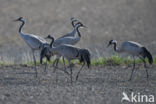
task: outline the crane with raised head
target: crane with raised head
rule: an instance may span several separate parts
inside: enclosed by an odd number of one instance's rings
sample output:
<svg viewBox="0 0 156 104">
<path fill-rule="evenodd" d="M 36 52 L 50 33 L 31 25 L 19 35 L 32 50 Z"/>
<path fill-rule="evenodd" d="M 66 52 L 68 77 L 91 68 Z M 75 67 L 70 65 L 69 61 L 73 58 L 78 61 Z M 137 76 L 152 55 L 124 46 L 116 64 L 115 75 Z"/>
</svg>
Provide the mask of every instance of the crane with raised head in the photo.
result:
<svg viewBox="0 0 156 104">
<path fill-rule="evenodd" d="M 35 66 L 36 76 L 37 78 L 37 72 L 36 63 L 36 59 L 34 53 L 35 50 L 41 50 L 39 49 L 44 48 L 42 47 L 48 45 L 47 41 L 43 38 L 39 36 L 31 34 L 25 33 L 22 31 L 24 24 L 25 26 L 26 20 L 22 17 L 19 18 L 13 21 L 18 21 L 22 22 L 22 23 L 19 29 L 19 33 L 28 46 L 31 48 L 33 54 L 33 58 Z"/>
</svg>

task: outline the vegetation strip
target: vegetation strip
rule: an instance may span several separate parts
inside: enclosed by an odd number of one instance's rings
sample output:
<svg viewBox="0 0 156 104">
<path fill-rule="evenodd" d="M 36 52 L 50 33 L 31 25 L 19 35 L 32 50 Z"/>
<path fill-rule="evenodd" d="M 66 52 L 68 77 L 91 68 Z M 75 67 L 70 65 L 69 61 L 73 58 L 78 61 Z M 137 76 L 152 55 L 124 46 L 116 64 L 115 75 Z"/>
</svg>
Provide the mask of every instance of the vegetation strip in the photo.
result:
<svg viewBox="0 0 156 104">
<path fill-rule="evenodd" d="M 113 55 L 115 56 L 107 57 L 100 57 L 96 59 L 92 59 L 91 61 L 91 65 L 93 66 L 97 66 L 112 65 L 128 65 L 133 63 L 133 59 L 131 57 L 125 58 L 121 57 L 117 55 Z M 0 65 L 14 65 L 14 62 L 5 63 L 1 61 L 0 60 Z M 27 61 L 20 63 L 23 65 L 34 65 L 34 63 L 32 62 L 25 62 Z M 80 64 L 81 63 L 77 60 L 73 60 L 72 63 L 76 64 Z M 136 59 L 136 64 L 143 63 L 140 59 Z M 156 64 L 156 57 L 153 57 L 153 64 Z M 53 57 L 49 63 L 48 61 L 48 64 L 52 64 L 54 60 L 54 59 Z M 59 62 L 61 64 L 63 64 L 62 58 Z M 38 65 L 40 64 L 39 60 L 37 60 L 37 65 Z M 65 60 L 66 64 L 68 64 L 67 59 L 66 62 Z M 148 64 L 147 58 L 146 61 Z M 44 61 L 45 63 L 45 60 Z"/>
</svg>

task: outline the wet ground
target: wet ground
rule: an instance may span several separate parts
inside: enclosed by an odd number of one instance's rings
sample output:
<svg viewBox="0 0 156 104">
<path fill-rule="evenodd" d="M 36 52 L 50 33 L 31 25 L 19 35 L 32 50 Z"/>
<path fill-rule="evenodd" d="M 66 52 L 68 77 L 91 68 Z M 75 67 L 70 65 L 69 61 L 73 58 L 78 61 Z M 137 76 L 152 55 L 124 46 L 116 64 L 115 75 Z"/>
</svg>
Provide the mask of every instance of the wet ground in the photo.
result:
<svg viewBox="0 0 156 104">
<path fill-rule="evenodd" d="M 70 82 L 70 77 L 62 71 L 58 70 L 53 74 L 53 67 L 49 65 L 48 68 L 47 73 L 44 72 L 44 66 L 37 66 L 38 70 L 38 76 L 36 79 L 33 67 L 25 65 L 11 65 L 9 66 L 0 66 L 0 104 L 121 104 L 121 98 L 123 97 L 122 92 L 127 92 L 125 93 L 130 94 L 131 92 L 143 94 L 152 95 L 156 96 L 156 70 L 155 66 L 150 67 L 149 70 L 150 77 L 148 81 L 146 78 L 146 74 L 142 64 L 138 69 L 135 73 L 132 81 L 128 81 L 131 71 L 131 67 L 123 66 L 93 66 L 88 70 L 86 66 L 82 71 L 77 82 L 75 82 L 75 77 L 77 73 L 80 66 L 75 66 L 73 71 L 74 75 L 73 74 L 74 81 L 72 86 Z M 129 104 L 128 102 L 124 101 L 124 104 Z"/>
</svg>

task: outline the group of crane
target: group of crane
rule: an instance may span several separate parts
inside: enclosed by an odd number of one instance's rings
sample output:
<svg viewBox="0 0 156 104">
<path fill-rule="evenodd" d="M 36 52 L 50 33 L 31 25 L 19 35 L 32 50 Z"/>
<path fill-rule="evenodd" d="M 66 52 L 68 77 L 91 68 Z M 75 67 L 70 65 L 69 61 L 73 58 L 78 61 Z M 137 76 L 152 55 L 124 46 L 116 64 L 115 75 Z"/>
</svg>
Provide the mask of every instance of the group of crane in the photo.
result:
<svg viewBox="0 0 156 104">
<path fill-rule="evenodd" d="M 73 27 L 73 31 L 56 39 L 53 36 L 49 35 L 48 36 L 44 38 L 36 35 L 31 34 L 23 33 L 22 29 L 26 22 L 26 20 L 22 17 L 19 18 L 14 21 L 18 21 L 22 22 L 22 23 L 19 29 L 19 33 L 23 39 L 31 49 L 33 54 L 33 58 L 35 67 L 36 77 L 37 77 L 36 59 L 34 53 L 35 50 L 40 50 L 40 62 L 42 65 L 42 60 L 45 56 L 46 60 L 45 66 L 45 70 L 46 72 L 47 60 L 50 61 L 51 56 L 56 56 L 56 58 L 53 63 L 54 69 L 54 73 L 58 65 L 59 60 L 62 56 L 64 66 L 64 70 L 63 71 L 69 75 L 70 75 L 71 82 L 71 84 L 73 80 L 72 77 L 72 67 L 71 60 L 77 59 L 81 62 L 79 63 L 83 63 L 77 74 L 76 79 L 77 80 L 81 70 L 82 70 L 86 63 L 89 69 L 91 62 L 91 57 L 90 53 L 88 49 L 80 48 L 73 45 L 77 44 L 80 41 L 81 37 L 81 32 L 80 34 L 79 28 L 88 28 L 84 25 L 78 20 L 74 18 L 71 18 L 71 23 Z M 154 63 L 153 62 L 153 59 L 151 54 L 150 53 L 145 47 L 140 44 L 136 42 L 130 41 L 123 42 L 120 48 L 118 50 L 117 45 L 117 41 L 115 40 L 110 40 L 108 46 L 113 45 L 114 45 L 114 50 L 119 53 L 124 52 L 126 52 L 133 57 L 134 61 L 133 63 L 133 67 L 129 81 L 130 79 L 131 81 L 135 67 L 135 57 L 139 57 L 144 63 L 144 67 L 146 68 L 147 79 L 149 77 L 148 70 L 147 70 L 145 58 L 147 57 L 150 64 Z M 68 61 L 69 65 L 70 73 L 66 70 L 65 59 Z M 46 40 L 46 39 L 50 39 L 51 41 L 49 44 Z"/>
</svg>

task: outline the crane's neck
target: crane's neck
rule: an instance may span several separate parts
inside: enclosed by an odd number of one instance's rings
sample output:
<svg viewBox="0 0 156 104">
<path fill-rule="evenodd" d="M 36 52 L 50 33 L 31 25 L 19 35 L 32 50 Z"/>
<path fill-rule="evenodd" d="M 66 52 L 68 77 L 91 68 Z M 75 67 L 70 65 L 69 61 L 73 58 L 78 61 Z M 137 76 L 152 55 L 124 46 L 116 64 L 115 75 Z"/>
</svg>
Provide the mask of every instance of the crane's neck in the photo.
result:
<svg viewBox="0 0 156 104">
<path fill-rule="evenodd" d="M 75 25 L 75 26 L 71 34 L 73 34 L 73 38 L 75 36 L 76 32 L 78 32 L 78 36 L 81 37 L 81 35 L 78 29 L 80 26 L 80 24 L 79 24 Z"/>
<path fill-rule="evenodd" d="M 79 37 L 81 37 L 81 33 L 79 31 L 79 27 L 76 29 Z"/>
<path fill-rule="evenodd" d="M 22 23 L 19 29 L 19 33 L 22 34 L 23 34 L 22 29 L 25 24 L 25 21 L 23 20 L 21 20 Z"/>
<path fill-rule="evenodd" d="M 75 28 L 74 22 L 73 20 L 71 23 L 74 29 L 74 26 Z"/>
<path fill-rule="evenodd" d="M 52 37 L 50 37 L 51 40 L 50 47 L 53 48 L 54 38 Z"/>
<path fill-rule="evenodd" d="M 121 52 L 121 50 L 117 48 L 117 43 L 113 43 L 114 45 L 114 50 L 117 52 Z"/>
</svg>

